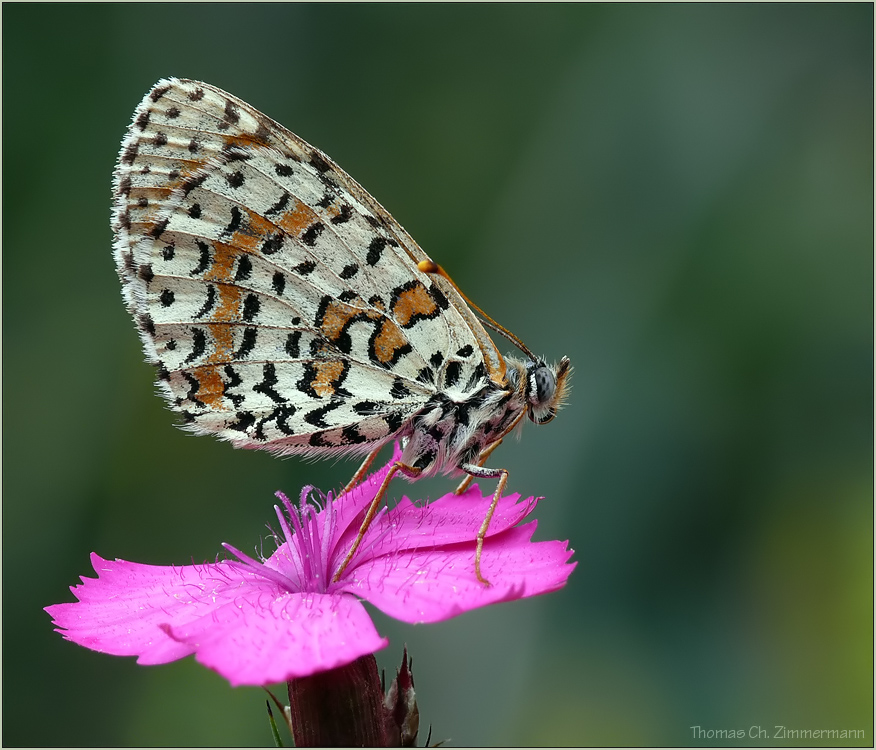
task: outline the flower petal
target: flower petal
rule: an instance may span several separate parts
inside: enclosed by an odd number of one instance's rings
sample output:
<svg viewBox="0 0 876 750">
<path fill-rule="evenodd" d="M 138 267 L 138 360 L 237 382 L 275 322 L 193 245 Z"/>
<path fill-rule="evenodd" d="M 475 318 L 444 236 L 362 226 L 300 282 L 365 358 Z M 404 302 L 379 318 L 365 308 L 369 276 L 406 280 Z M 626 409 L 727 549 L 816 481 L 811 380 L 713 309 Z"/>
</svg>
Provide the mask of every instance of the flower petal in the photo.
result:
<svg viewBox="0 0 876 750">
<path fill-rule="evenodd" d="M 474 539 L 485 518 L 493 499 L 492 494 L 482 495 L 478 485 L 474 484 L 462 495 L 450 493 L 428 503 L 428 526 L 423 523 L 424 507 L 417 507 L 405 496 L 389 514 L 388 521 L 396 526 L 396 534 L 403 538 L 403 548 L 415 548 L 423 546 L 423 541 L 432 546 Z M 493 536 L 517 524 L 535 510 L 539 499 L 531 497 L 521 502 L 519 492 L 500 498 L 490 522 L 486 537 Z M 400 542 L 392 539 L 397 548 Z"/>
<path fill-rule="evenodd" d="M 485 540 L 481 562 L 482 574 L 491 583 L 487 587 L 476 579 L 474 570 L 475 546 L 473 535 L 467 542 L 446 546 L 403 551 L 396 555 L 385 555 L 357 568 L 354 577 L 344 589 L 358 595 L 396 619 L 413 623 L 437 622 L 485 605 L 547 593 L 563 586 L 577 563 L 566 563 L 574 551 L 568 548 L 568 542 L 532 542 L 531 537 L 536 527 L 534 521 L 523 526 L 508 529 Z"/>
<path fill-rule="evenodd" d="M 96 651 L 123 656 L 138 655 L 141 663 L 158 664 L 181 658 L 193 652 L 194 648 L 169 638 L 162 626 L 186 622 L 204 615 L 225 601 L 233 600 L 241 586 L 267 588 L 271 585 L 234 570 L 226 563 L 185 566 L 154 566 L 118 560 L 108 561 L 93 552 L 91 560 L 98 579 L 82 577 L 82 584 L 70 588 L 79 601 L 54 605 L 44 608 L 53 618 L 58 630 L 66 639 Z"/>
<path fill-rule="evenodd" d="M 365 565 L 384 554 L 396 554 L 400 551 L 442 546 L 462 542 L 474 542 L 492 501 L 492 495 L 482 495 L 476 483 L 461 495 L 450 493 L 423 505 L 416 505 L 405 496 L 381 519 L 375 522 L 354 560 L 354 567 Z M 522 501 L 517 493 L 500 498 L 487 532 L 488 538 L 516 525 L 535 509 L 538 500 L 531 497 Z M 339 548 L 343 553 L 353 541 L 351 536 Z"/>
<path fill-rule="evenodd" d="M 286 593 L 278 596 L 241 597 L 186 625 L 172 627 L 170 634 L 196 652 L 196 660 L 222 675 L 233 685 L 262 685 L 304 676 L 343 665 L 388 646 L 388 640 L 380 637 L 362 604 L 352 596 L 336 596 L 317 594 Z"/>
</svg>

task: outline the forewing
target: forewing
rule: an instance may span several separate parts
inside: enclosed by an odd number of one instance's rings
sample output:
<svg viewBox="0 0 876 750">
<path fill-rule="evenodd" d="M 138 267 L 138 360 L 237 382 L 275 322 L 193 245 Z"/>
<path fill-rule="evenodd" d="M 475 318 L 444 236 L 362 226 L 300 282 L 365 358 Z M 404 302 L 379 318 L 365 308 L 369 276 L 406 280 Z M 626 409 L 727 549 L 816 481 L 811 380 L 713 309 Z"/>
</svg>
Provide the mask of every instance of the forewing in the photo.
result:
<svg viewBox="0 0 876 750">
<path fill-rule="evenodd" d="M 157 365 L 162 392 L 195 432 L 212 433 L 241 446 L 265 448 L 281 453 L 367 450 L 397 433 L 435 391 L 474 388 L 485 377 L 484 346 L 470 325 L 471 313 L 451 287 L 417 270 L 415 261 L 424 254 L 380 205 L 326 156 L 250 106 L 219 89 L 194 81 L 170 79 L 159 82 L 137 107 L 114 174 L 114 253 L 126 301 L 139 329 L 147 359 Z"/>
</svg>

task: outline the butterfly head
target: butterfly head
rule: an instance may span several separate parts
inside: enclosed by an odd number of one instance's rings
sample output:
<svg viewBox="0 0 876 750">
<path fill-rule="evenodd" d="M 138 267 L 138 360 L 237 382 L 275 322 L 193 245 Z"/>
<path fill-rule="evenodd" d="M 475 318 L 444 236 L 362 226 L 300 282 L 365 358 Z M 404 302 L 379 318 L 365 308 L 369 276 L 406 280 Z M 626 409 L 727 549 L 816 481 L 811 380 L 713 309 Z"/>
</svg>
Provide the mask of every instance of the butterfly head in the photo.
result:
<svg viewBox="0 0 876 750">
<path fill-rule="evenodd" d="M 546 424 L 552 420 L 565 401 L 568 378 L 571 372 L 570 360 L 564 356 L 558 363 L 550 365 L 537 358 L 533 358 L 525 362 L 522 374 L 522 388 L 528 409 L 528 416 L 535 424 Z"/>
</svg>

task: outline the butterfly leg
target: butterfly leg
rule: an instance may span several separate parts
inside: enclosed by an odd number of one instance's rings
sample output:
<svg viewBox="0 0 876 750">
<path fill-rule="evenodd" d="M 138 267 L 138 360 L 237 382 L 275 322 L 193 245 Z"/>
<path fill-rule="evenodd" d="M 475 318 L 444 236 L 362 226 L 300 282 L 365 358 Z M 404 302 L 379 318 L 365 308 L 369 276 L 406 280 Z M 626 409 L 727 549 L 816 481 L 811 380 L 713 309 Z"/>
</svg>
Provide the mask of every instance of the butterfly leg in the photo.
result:
<svg viewBox="0 0 876 750">
<path fill-rule="evenodd" d="M 498 483 L 490 506 L 477 535 L 477 541 L 475 563 L 475 571 L 478 581 L 486 586 L 491 584 L 481 575 L 480 564 L 484 540 L 491 520 L 506 484 L 509 472 L 505 469 L 486 468 L 478 464 L 463 464 L 460 468 L 472 477 L 485 478 L 498 478 Z"/>
<path fill-rule="evenodd" d="M 483 465 L 494 450 L 502 443 L 502 439 L 500 438 L 493 443 L 479 455 L 476 466 L 482 467 Z M 469 473 L 466 477 L 455 490 L 454 494 L 459 495 L 463 494 L 475 476 Z"/>
<path fill-rule="evenodd" d="M 365 475 L 383 446 L 379 446 L 368 454 L 359 468 L 348 483 L 340 494 L 345 494 L 357 486 Z"/>
<path fill-rule="evenodd" d="M 363 538 L 371 524 L 382 500 L 394 475 L 400 471 L 407 476 L 413 478 L 420 474 L 421 470 L 397 461 L 389 470 L 370 505 L 359 529 L 356 539 L 337 572 L 331 582 L 338 582 L 354 556 Z M 369 457 L 373 460 L 373 456 Z"/>
</svg>

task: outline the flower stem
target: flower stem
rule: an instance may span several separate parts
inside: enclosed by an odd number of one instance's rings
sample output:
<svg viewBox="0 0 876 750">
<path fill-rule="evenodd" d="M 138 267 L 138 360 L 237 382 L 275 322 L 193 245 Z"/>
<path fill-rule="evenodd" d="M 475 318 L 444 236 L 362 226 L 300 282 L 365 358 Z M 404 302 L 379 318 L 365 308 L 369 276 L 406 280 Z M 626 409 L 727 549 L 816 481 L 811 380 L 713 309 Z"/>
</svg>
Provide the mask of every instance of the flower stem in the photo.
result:
<svg viewBox="0 0 876 750">
<path fill-rule="evenodd" d="M 374 655 L 369 654 L 341 667 L 288 681 L 290 720 L 295 745 L 299 747 L 317 747 L 360 746 L 385 747 L 387 743 L 387 712 L 383 704 L 383 692 Z"/>
</svg>

